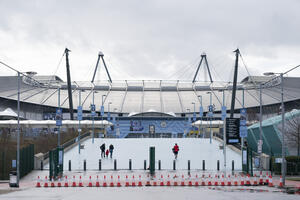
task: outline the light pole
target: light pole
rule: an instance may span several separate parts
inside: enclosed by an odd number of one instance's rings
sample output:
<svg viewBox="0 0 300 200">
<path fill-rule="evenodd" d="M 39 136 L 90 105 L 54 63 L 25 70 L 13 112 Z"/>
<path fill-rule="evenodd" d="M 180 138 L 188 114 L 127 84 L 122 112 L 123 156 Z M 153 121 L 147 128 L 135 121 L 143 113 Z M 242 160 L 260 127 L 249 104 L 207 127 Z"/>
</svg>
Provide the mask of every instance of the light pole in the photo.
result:
<svg viewBox="0 0 300 200">
<path fill-rule="evenodd" d="M 285 147 L 285 115 L 284 98 L 284 84 L 283 73 L 282 73 L 267 72 L 263 74 L 268 76 L 278 74 L 280 75 L 281 87 L 281 108 L 282 126 L 281 130 L 282 138 L 282 163 L 281 167 L 282 181 L 284 187 L 285 185 L 286 167 L 285 152 L 286 154 Z"/>
<path fill-rule="evenodd" d="M 213 110 L 212 105 L 212 92 L 207 92 L 207 94 L 210 94 L 210 103 L 209 107 L 210 107 L 209 111 L 210 125 L 210 145 L 212 142 L 212 114 Z"/>
<path fill-rule="evenodd" d="M 18 92 L 17 109 L 17 181 L 16 186 L 19 187 L 20 173 L 20 121 L 19 123 L 20 119 L 20 73 L 18 70 L 17 74 L 18 72 L 18 82 L 17 84 L 18 90 L 17 94 Z"/>
<path fill-rule="evenodd" d="M 221 113 L 223 121 L 223 148 L 224 164 L 224 168 L 225 174 L 226 176 L 226 169 L 227 165 L 226 156 L 226 114 L 225 99 L 225 90 L 223 89 L 224 90 L 219 90 L 219 92 L 222 92 L 222 109 Z M 223 110 L 225 107 L 225 116 L 223 116 Z"/>
<path fill-rule="evenodd" d="M 259 123 L 259 132 L 260 130 L 259 138 L 260 138 L 258 146 L 259 150 L 260 159 L 259 166 L 259 167 L 262 172 L 262 133 L 263 135 L 262 126 L 262 111 L 263 113 L 262 106 L 262 84 L 260 84 L 259 87 L 259 92 L 260 98 L 259 96 L 260 102 L 260 108 Z"/>
<path fill-rule="evenodd" d="M 92 99 L 92 108 L 93 106 L 92 111 L 92 143 L 94 143 L 94 137 L 95 131 L 94 124 L 94 120 L 96 112 L 94 111 L 96 111 L 96 107 L 94 103 L 95 90 L 93 88 Z"/>
<path fill-rule="evenodd" d="M 202 127 L 203 113 L 202 98 L 201 94 L 200 96 L 199 94 L 198 97 L 200 101 L 200 107 L 199 114 L 200 120 L 199 135 L 200 137 L 200 127 L 203 131 Z M 204 134 L 202 130 L 203 137 L 204 139 Z"/>
</svg>

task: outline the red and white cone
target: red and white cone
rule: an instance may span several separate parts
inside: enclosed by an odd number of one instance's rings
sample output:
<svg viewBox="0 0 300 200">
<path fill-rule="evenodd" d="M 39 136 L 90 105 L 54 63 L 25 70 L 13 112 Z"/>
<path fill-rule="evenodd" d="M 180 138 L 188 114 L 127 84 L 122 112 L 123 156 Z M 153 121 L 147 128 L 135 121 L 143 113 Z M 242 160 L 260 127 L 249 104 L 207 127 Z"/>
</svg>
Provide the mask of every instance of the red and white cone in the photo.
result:
<svg viewBox="0 0 300 200">
<path fill-rule="evenodd" d="M 107 187 L 106 176 L 107 175 L 104 175 L 103 180 L 103 185 L 101 186 L 106 187 Z"/>
<path fill-rule="evenodd" d="M 211 176 L 209 173 L 208 182 L 208 186 L 211 186 L 212 185 Z"/>
<path fill-rule="evenodd" d="M 221 186 L 225 186 L 224 174 L 222 174 L 221 182 Z"/>
<path fill-rule="evenodd" d="M 125 186 L 127 187 L 130 186 L 128 178 L 128 175 L 125 176 L 126 178 Z"/>
<path fill-rule="evenodd" d="M 68 187 L 69 185 L 68 184 L 68 180 L 67 176 L 65 176 L 65 180 L 64 187 Z"/>
<path fill-rule="evenodd" d="M 147 177 L 146 186 L 151 186 L 150 180 L 150 176 L 148 174 Z"/>
<path fill-rule="evenodd" d="M 155 174 L 153 177 L 153 184 L 151 185 L 156 186 L 157 186 L 157 182 Z"/>
<path fill-rule="evenodd" d="M 258 185 L 257 178 L 256 174 L 254 174 L 254 179 L 253 186 L 257 186 Z"/>
<path fill-rule="evenodd" d="M 167 184 L 165 185 L 170 186 L 171 186 L 170 177 L 170 175 L 168 173 L 167 180 Z"/>
<path fill-rule="evenodd" d="M 72 185 L 72 187 L 76 187 L 77 186 L 76 183 L 75 176 L 73 176 Z"/>
<path fill-rule="evenodd" d="M 201 185 L 203 186 L 207 185 L 205 183 L 205 180 L 204 173 L 201 178 Z"/>
<path fill-rule="evenodd" d="M 44 187 L 48 187 L 48 180 L 47 176 L 45 176 L 45 180 Z"/>
<path fill-rule="evenodd" d="M 272 175 L 270 173 L 269 178 L 269 182 L 268 186 L 271 187 L 275 186 L 273 184 L 272 178 Z"/>
<path fill-rule="evenodd" d="M 118 174 L 118 178 L 117 187 L 121 187 L 120 176 Z"/>
<path fill-rule="evenodd" d="M 243 186 L 244 186 L 244 175 L 242 173 L 241 178 L 240 185 Z"/>
<path fill-rule="evenodd" d="M 114 187 L 114 180 L 112 175 L 111 174 L 110 187 Z"/>
<path fill-rule="evenodd" d="M 177 177 L 177 175 L 175 173 L 174 179 L 173 186 L 178 186 Z"/>
<path fill-rule="evenodd" d="M 231 177 L 232 176 L 228 175 L 227 180 L 227 186 L 231 186 Z"/>
<path fill-rule="evenodd" d="M 181 184 L 181 186 L 185 186 L 185 182 L 184 175 L 182 175 Z"/>
<path fill-rule="evenodd" d="M 215 174 L 214 183 L 215 186 L 218 186 L 218 176 L 219 175 Z"/>
<path fill-rule="evenodd" d="M 246 182 L 245 186 L 251 186 L 250 177 L 250 175 L 248 173 L 246 177 Z"/>
<path fill-rule="evenodd" d="M 100 187 L 99 176 L 97 174 L 96 179 L 95 187 L 96 185 L 96 187 Z"/>
<path fill-rule="evenodd" d="M 138 184 L 139 187 L 143 186 L 142 182 L 141 175 L 139 175 L 139 179 Z"/>
<path fill-rule="evenodd" d="M 132 178 L 132 182 L 131 186 L 135 187 L 136 185 L 135 180 L 135 176 L 133 174 Z"/>
<path fill-rule="evenodd" d="M 237 175 L 235 173 L 234 180 L 234 186 L 238 186 L 238 184 Z"/>
<path fill-rule="evenodd" d="M 50 185 L 51 187 L 55 187 L 54 179 L 53 175 L 51 179 L 50 181 L 51 181 Z"/>
<path fill-rule="evenodd" d="M 40 179 L 39 175 L 37 178 L 36 187 L 41 187 Z"/>
<path fill-rule="evenodd" d="M 196 186 L 200 186 L 199 185 L 198 175 L 196 173 L 195 177 L 195 181 L 194 185 Z"/>
<path fill-rule="evenodd" d="M 58 180 L 57 187 L 61 187 L 62 186 L 61 181 L 61 177 L 59 176 Z"/>
<path fill-rule="evenodd" d="M 188 182 L 188 186 L 193 186 L 192 180 L 191 179 L 191 175 L 189 175 L 188 180 L 189 178 Z"/>
<path fill-rule="evenodd" d="M 160 185 L 160 186 L 164 186 L 163 174 L 162 176 L 161 174 Z"/>
<path fill-rule="evenodd" d="M 93 177 L 89 176 L 89 180 L 88 187 L 93 187 L 92 178 Z"/>
<path fill-rule="evenodd" d="M 283 183 L 282 176 L 280 176 L 280 180 L 279 187 L 282 188 L 283 188 Z"/>
<path fill-rule="evenodd" d="M 80 175 L 78 186 L 81 187 L 83 187 L 82 178 Z"/>
<path fill-rule="evenodd" d="M 260 171 L 259 185 L 263 185 L 264 183 L 263 178 L 262 171 Z"/>
<path fill-rule="evenodd" d="M 265 185 L 268 185 L 269 183 L 269 178 L 268 171 L 266 174 Z"/>
</svg>

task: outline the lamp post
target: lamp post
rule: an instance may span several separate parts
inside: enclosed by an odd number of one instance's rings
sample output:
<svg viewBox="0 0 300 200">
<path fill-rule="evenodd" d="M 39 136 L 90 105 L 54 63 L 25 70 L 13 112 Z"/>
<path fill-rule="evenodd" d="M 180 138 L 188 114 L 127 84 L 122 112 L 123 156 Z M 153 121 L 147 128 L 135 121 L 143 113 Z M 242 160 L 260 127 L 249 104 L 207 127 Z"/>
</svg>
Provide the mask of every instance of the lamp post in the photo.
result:
<svg viewBox="0 0 300 200">
<path fill-rule="evenodd" d="M 225 106 L 225 90 L 223 89 L 224 90 L 219 90 L 219 92 L 222 92 L 222 112 L 221 110 L 222 115 L 221 113 L 223 120 L 223 150 L 224 162 L 224 166 L 225 176 L 226 174 L 226 169 L 227 165 L 226 156 L 226 109 L 225 111 L 225 115 L 223 119 L 223 109 Z"/>
<path fill-rule="evenodd" d="M 18 90 L 17 94 L 18 92 L 17 107 L 17 164 L 16 162 L 17 166 L 17 181 L 16 186 L 19 187 L 20 173 L 20 122 L 19 124 L 20 118 L 20 72 L 17 72 L 18 76 L 18 82 L 17 84 Z"/>
<path fill-rule="evenodd" d="M 281 73 L 267 72 L 263 74 L 267 76 L 278 74 L 277 75 L 281 76 L 280 77 L 281 85 L 281 109 L 282 125 L 281 129 L 282 139 L 282 162 L 281 167 L 282 181 L 284 187 L 285 185 L 286 167 L 285 152 L 285 117 L 284 98 L 284 84 L 283 73 Z"/>
<path fill-rule="evenodd" d="M 209 106 L 211 110 L 209 110 L 209 114 L 210 116 L 209 115 L 210 121 L 210 145 L 212 142 L 212 114 L 213 110 L 212 105 L 212 92 L 207 92 L 207 94 L 210 94 L 210 105 Z"/>
<path fill-rule="evenodd" d="M 200 108 L 199 112 L 200 120 L 199 135 L 200 137 L 200 128 L 202 128 L 203 113 L 202 98 L 201 94 L 200 96 L 199 94 L 198 97 L 200 101 Z M 204 134 L 202 130 L 203 137 L 204 139 Z"/>
</svg>

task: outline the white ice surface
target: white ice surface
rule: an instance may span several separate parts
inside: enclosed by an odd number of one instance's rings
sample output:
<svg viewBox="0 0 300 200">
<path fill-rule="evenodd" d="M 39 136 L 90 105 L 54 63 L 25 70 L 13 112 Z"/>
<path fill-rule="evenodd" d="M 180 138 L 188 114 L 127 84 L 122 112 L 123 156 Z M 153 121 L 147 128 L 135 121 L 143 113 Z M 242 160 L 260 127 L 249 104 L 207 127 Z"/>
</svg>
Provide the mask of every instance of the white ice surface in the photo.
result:
<svg viewBox="0 0 300 200">
<path fill-rule="evenodd" d="M 176 142 L 180 149 L 176 163 L 176 169 L 187 169 L 187 163 L 189 159 L 191 163 L 191 169 L 202 169 L 202 160 L 205 160 L 205 166 L 207 170 L 217 170 L 217 160 L 220 160 L 220 169 L 224 170 L 224 161 L 223 150 L 218 149 L 221 143 L 215 140 L 212 140 L 212 144 L 209 143 L 209 139 L 195 138 L 140 138 L 118 139 L 108 139 L 96 138 L 93 145 L 91 138 L 83 142 L 84 147 L 79 155 L 77 146 L 64 153 L 64 170 L 68 170 L 68 163 L 71 159 L 72 166 L 72 170 L 83 170 L 83 163 L 86 159 L 87 166 L 87 170 L 98 170 L 98 164 L 101 157 L 99 148 L 102 143 L 106 143 L 106 149 L 111 143 L 115 147 L 113 155 L 113 159 L 107 158 L 102 159 L 102 169 L 113 169 L 114 165 L 113 160 L 117 158 L 117 169 L 128 169 L 129 163 L 129 159 L 132 159 L 132 169 L 143 169 L 144 165 L 144 160 L 147 160 L 147 167 L 149 163 L 149 146 L 155 146 L 155 151 L 156 169 L 158 166 L 158 160 L 161 160 L 161 169 L 173 169 L 173 164 L 174 156 L 172 152 L 172 148 Z M 231 166 L 232 160 L 234 160 L 235 166 L 235 170 L 241 170 L 242 167 L 241 162 L 241 155 L 227 147 L 227 170 L 231 170 Z M 48 168 L 47 164 L 44 168 Z"/>
</svg>

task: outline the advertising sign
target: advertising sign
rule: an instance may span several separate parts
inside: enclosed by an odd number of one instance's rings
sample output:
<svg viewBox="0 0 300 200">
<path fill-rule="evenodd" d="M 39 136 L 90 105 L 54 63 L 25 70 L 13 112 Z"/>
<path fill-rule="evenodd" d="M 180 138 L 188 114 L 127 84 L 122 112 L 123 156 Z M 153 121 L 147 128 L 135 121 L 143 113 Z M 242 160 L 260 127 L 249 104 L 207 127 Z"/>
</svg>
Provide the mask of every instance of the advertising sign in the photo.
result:
<svg viewBox="0 0 300 200">
<path fill-rule="evenodd" d="M 239 129 L 240 125 L 240 119 L 238 118 L 226 118 L 226 142 L 227 144 L 231 144 L 240 143 Z"/>
</svg>

